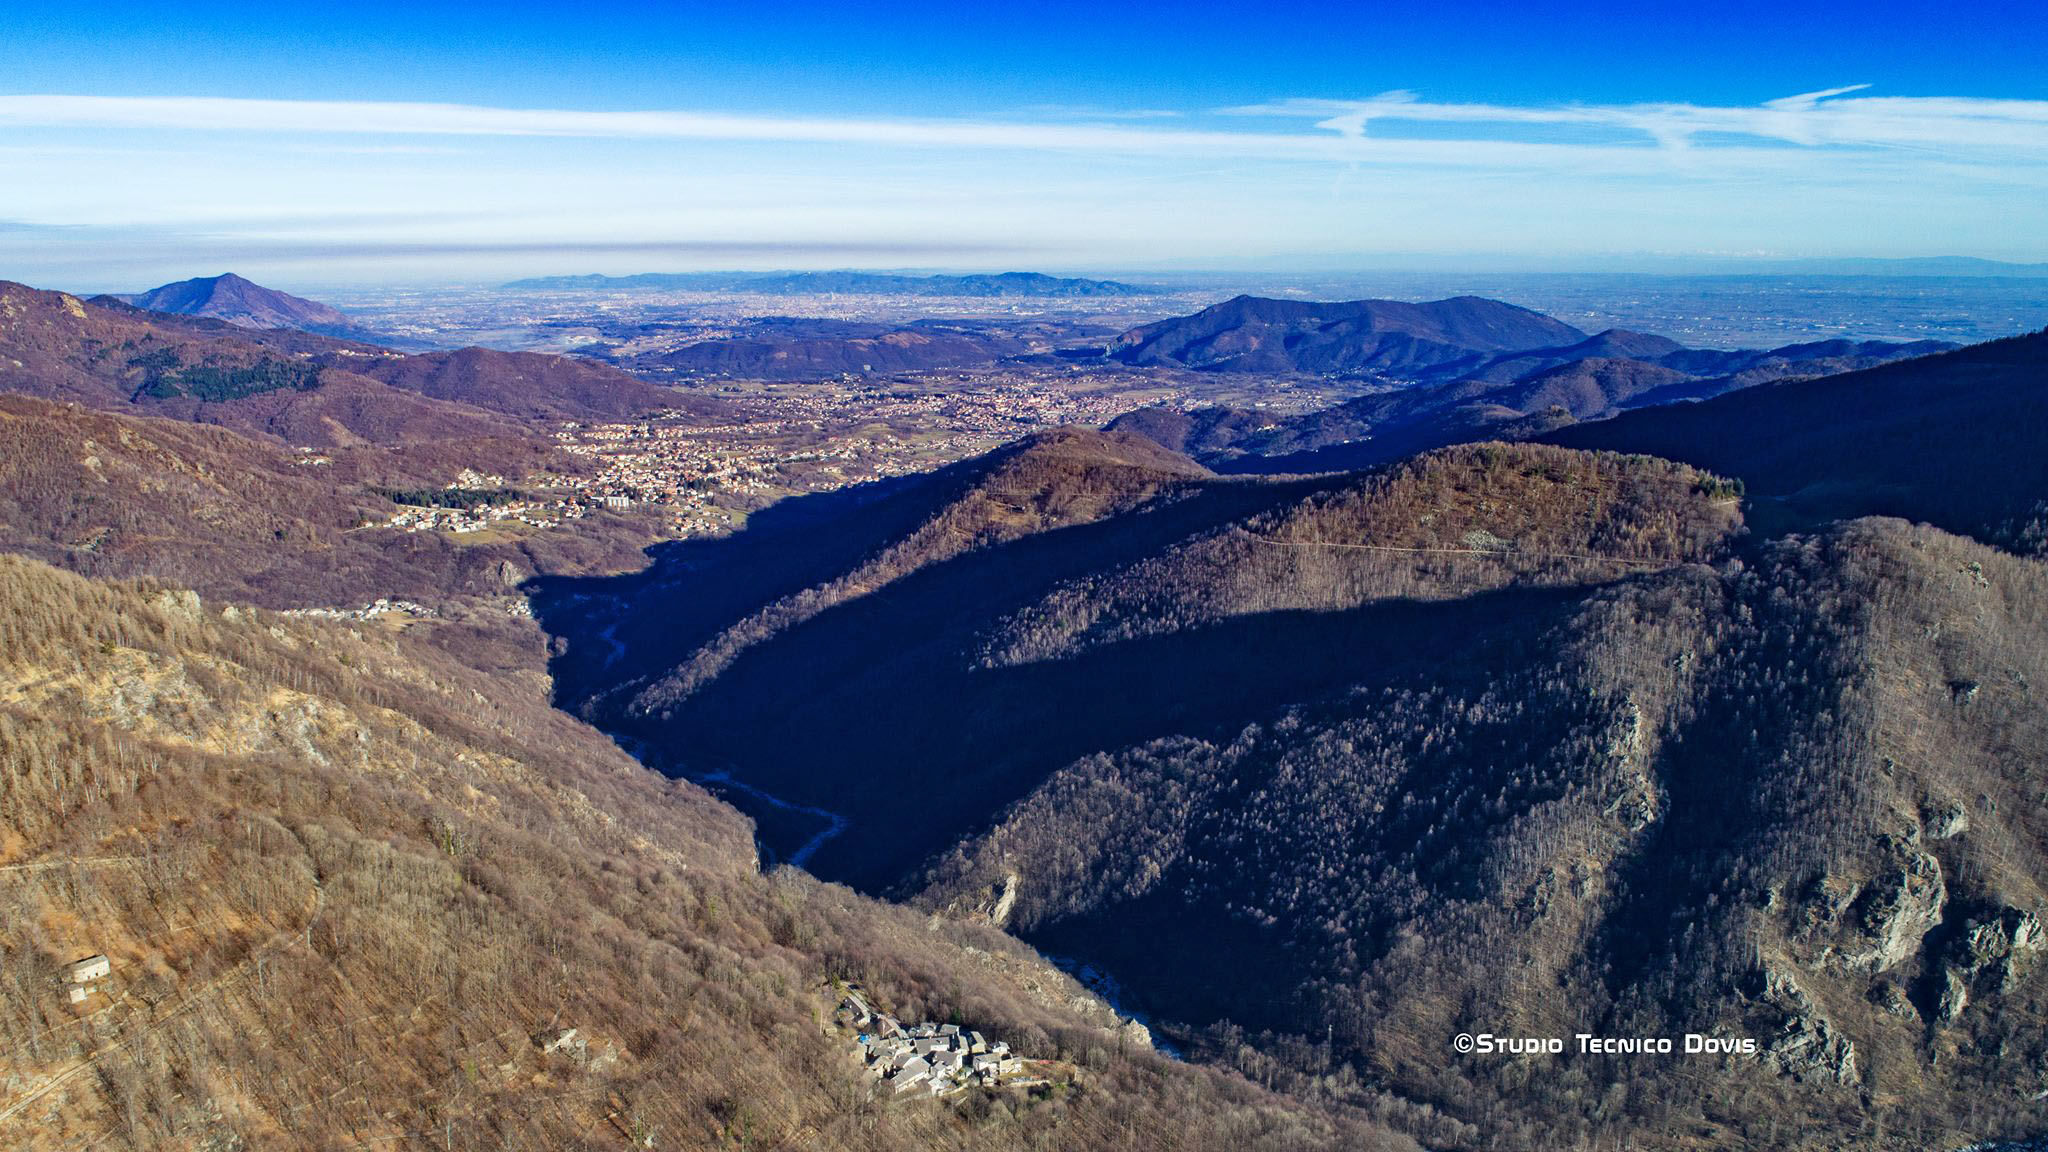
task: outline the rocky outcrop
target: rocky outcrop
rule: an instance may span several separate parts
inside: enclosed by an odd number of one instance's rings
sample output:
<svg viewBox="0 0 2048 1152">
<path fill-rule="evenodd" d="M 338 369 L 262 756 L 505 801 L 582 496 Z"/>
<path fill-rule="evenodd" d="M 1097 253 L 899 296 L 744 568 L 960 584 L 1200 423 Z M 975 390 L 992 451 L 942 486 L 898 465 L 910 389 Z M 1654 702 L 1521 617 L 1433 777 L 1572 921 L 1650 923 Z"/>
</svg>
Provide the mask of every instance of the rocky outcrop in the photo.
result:
<svg viewBox="0 0 2048 1152">
<path fill-rule="evenodd" d="M 1950 839 L 1968 832 L 1970 828 L 1970 821 L 1967 809 L 1959 803 L 1951 802 L 1944 805 L 1930 807 L 1922 816 L 1923 835 L 1928 839 L 1941 840 Z"/>
<path fill-rule="evenodd" d="M 944 905 L 947 914 L 959 918 L 984 920 L 998 929 L 1007 929 L 1019 892 L 1021 877 L 1014 871 L 1005 871 L 999 880 L 970 890 Z"/>
<path fill-rule="evenodd" d="M 1907 836 L 1889 836 L 1883 841 L 1881 861 L 1870 878 L 1864 879 L 1861 870 L 1833 872 L 1814 881 L 1795 907 L 1790 937 L 1800 964 L 1815 974 L 1830 970 L 1874 976 L 1892 971 L 1921 953 L 1929 933 L 1942 924 L 1949 894 L 1939 859 L 1917 847 L 1920 838 L 1917 830 Z"/>
<path fill-rule="evenodd" d="M 1619 794 L 1606 806 L 1605 813 L 1622 821 L 1631 832 L 1641 832 L 1659 819 L 1663 808 L 1663 793 L 1654 777 L 1645 766 L 1644 718 L 1640 704 L 1632 697 L 1626 700 L 1623 712 L 1610 732 L 1608 754 L 1622 770 L 1622 784 Z"/>
<path fill-rule="evenodd" d="M 1774 1011 L 1782 1018 L 1777 1032 L 1764 1045 L 1761 1060 L 1778 1071 L 1803 1082 L 1851 1085 L 1860 1081 L 1856 1048 L 1850 1038 L 1840 1031 L 1789 971 L 1767 965 L 1761 974 L 1763 987 L 1759 1000 L 1764 1008 Z"/>
<path fill-rule="evenodd" d="M 1941 922 L 1947 894 L 1939 861 L 1928 853 L 1910 852 L 1902 866 L 1886 879 L 1867 888 L 1856 904 L 1861 910 L 1860 926 L 1867 944 L 1840 956 L 1840 963 L 1848 969 L 1876 974 L 1891 970 L 1916 952 L 1926 934 Z"/>
<path fill-rule="evenodd" d="M 2015 984 L 2028 966 L 2048 948 L 2048 935 L 2036 914 L 2008 907 L 1991 916 L 1971 920 L 1957 942 L 1954 955 L 1944 967 L 1937 1016 L 1940 1023 L 1950 1026 L 1958 1021 L 1969 1004 L 1973 990 L 2007 990 Z"/>
<path fill-rule="evenodd" d="M 1943 984 L 1937 1007 L 1937 1020 L 1944 1025 L 1953 1024 L 1961 1017 L 1969 1002 L 1969 981 L 1957 968 L 1951 967 L 1944 972 Z"/>
</svg>

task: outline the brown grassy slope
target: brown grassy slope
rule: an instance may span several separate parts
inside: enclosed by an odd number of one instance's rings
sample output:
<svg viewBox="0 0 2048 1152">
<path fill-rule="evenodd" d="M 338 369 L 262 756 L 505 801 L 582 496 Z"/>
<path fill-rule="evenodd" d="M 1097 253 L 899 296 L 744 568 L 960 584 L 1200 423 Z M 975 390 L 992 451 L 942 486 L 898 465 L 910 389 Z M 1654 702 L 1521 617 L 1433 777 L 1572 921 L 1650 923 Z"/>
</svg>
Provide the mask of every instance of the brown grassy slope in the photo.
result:
<svg viewBox="0 0 2048 1152">
<path fill-rule="evenodd" d="M 1227 1076 L 1119 1050 L 1106 1011 L 1005 936 L 872 903 L 794 873 L 757 876 L 745 823 L 688 785 L 667 785 L 540 700 L 397 636 L 220 607 L 182 592 L 98 584 L 11 556 L 0 560 L 0 1012 L 0 1142 L 14 1148 L 596 1148 L 652 1133 L 658 1147 L 900 1148 L 1346 1148 L 1393 1144 L 1361 1122 L 1283 1101 Z M 845 1037 L 830 1032 L 828 976 L 857 979 L 901 1012 L 965 1020 L 1039 1055 L 1078 1063 L 1077 1087 L 1058 1096 L 899 1105 L 868 1101 Z M 67 1007 L 55 978 L 59 964 L 99 951 L 115 969 L 81 1010 Z M 589 1059 L 543 1055 L 530 1037 L 561 1025 L 581 1029 Z"/>
<path fill-rule="evenodd" d="M 1493 444 L 1440 450 L 1379 471 L 1341 478 L 1313 495 L 1189 541 L 1125 567 L 1068 583 L 992 629 L 983 652 L 994 667 L 1071 654 L 1101 644 L 1260 612 L 1341 610 L 1390 599 L 1444 600 L 1510 585 L 1575 585 L 1710 557 L 1742 522 L 1734 493 L 1705 472 L 1644 457 L 1565 452 L 1538 446 Z"/>
<path fill-rule="evenodd" d="M 1248 1028 L 1275 1030 L 1254 1048 L 1293 1067 L 1295 1084 L 1342 1092 L 1354 1074 L 1433 1103 L 1472 1124 L 1480 1147 L 1945 1147 L 2036 1132 L 2048 1050 L 2048 824 L 2040 755 L 2048 740 L 2038 685 L 2048 682 L 2048 570 L 1923 526 L 1868 520 L 1767 547 L 1755 561 L 1642 576 L 1597 592 L 1540 638 L 1441 653 L 1427 672 L 1362 680 L 1349 696 L 1286 710 L 1225 739 L 1169 738 L 1088 757 L 1061 771 L 935 873 L 927 901 L 983 914 L 999 897 L 1027 937 L 1104 963 L 1159 1013 L 1209 1027 L 1199 1044 L 1228 1059 Z M 1444 1049 L 1457 1031 L 1546 1036 L 1718 1034 L 1758 1039 L 1756 1059 L 1456 1059 Z"/>
</svg>

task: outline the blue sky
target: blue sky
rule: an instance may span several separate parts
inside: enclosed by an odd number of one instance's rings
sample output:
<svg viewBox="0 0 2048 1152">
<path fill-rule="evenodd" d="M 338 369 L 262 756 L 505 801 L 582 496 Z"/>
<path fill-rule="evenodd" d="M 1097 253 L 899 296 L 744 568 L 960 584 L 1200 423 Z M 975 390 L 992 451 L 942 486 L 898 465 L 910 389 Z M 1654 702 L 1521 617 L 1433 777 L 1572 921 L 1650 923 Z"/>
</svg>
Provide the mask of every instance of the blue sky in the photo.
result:
<svg viewBox="0 0 2048 1152">
<path fill-rule="evenodd" d="M 814 266 L 1119 268 L 1457 263 L 1550 267 L 1737 257 L 1962 254 L 2048 260 L 2048 6 L 1835 4 L 1203 5 L 510 5 L 442 11 L 427 5 L 233 5 L 0 6 L 0 276 L 108 288 L 228 268 L 300 281 L 453 280 L 541 272 Z"/>
</svg>

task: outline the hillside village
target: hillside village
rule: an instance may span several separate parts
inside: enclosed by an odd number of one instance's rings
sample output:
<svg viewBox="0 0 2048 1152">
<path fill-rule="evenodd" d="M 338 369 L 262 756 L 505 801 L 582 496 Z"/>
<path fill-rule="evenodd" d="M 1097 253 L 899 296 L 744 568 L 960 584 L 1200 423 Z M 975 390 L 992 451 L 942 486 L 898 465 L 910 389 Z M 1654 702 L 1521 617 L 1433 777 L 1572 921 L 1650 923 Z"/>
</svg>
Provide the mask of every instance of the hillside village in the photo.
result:
<svg viewBox="0 0 2048 1152">
<path fill-rule="evenodd" d="M 971 1087 L 1021 1086 L 1041 1081 L 1018 1079 L 1024 1062 L 1013 1056 L 1006 1041 L 989 1041 L 980 1033 L 952 1024 L 939 1025 L 929 1021 L 905 1025 L 889 1014 L 874 1011 L 858 988 L 848 988 L 838 1010 L 858 1031 L 856 1044 L 867 1072 L 899 1096 L 919 1094 L 939 1097 Z"/>
</svg>

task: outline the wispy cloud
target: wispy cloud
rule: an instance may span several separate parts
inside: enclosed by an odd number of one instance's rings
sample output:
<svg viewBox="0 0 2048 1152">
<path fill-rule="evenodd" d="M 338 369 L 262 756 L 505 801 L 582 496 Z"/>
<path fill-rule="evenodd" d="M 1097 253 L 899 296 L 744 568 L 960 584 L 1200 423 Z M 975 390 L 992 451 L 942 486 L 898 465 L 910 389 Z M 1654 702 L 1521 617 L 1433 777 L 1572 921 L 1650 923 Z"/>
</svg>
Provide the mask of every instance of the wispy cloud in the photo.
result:
<svg viewBox="0 0 2048 1152">
<path fill-rule="evenodd" d="M 0 126 L 81 127 L 252 133 L 551 137 L 771 142 L 937 148 L 973 148 L 1140 153 L 1179 152 L 1205 154 L 1220 149 L 1248 149 L 1262 155 L 1328 156 L 1339 141 L 1317 135 L 1154 130 L 1087 122 L 797 117 L 694 111 L 609 111 L 526 109 L 431 103 L 294 101 L 217 98 L 0 95 Z"/>
<path fill-rule="evenodd" d="M 1732 153 L 1761 144 L 1857 149 L 1913 148 L 2035 156 L 2048 155 L 2048 101 L 1870 96 L 1860 84 L 1793 96 L 1752 106 L 1714 106 L 1682 103 L 1524 106 L 1432 102 L 1401 91 L 1360 100 L 1295 99 L 1221 110 L 1228 117 L 1311 121 L 1313 131 L 1235 130 L 1100 122 L 1103 114 L 1076 108 L 1035 121 L 779 116 L 700 111 L 606 111 L 515 108 L 433 103 L 304 101 L 183 97 L 112 97 L 50 94 L 0 96 L 0 127 L 105 128 L 275 134 L 580 138 L 791 143 L 903 148 L 982 149 L 1406 163 L 1518 163 L 1646 146 L 1675 150 L 1705 147 Z M 1530 139 L 1529 127 L 1560 125 L 1614 128 L 1635 138 L 1604 146 Z M 1374 124 L 1460 125 L 1456 138 L 1376 137 Z"/>
<path fill-rule="evenodd" d="M 194 268 L 313 268 L 333 272 L 363 265 L 520 269 L 531 261 L 605 267 L 620 261 L 661 266 L 911 266 L 997 263 L 1033 255 L 1015 244 L 933 242 L 912 238 L 867 241 L 498 239 L 494 240 L 404 240 L 356 233 L 362 221 L 345 221 L 345 231 L 297 237 L 138 227 L 43 226 L 0 219 L 0 280 L 9 264 L 56 257 L 70 280 L 104 290 L 129 290 L 152 276 L 159 278 Z M 152 274 L 123 274 L 147 268 Z"/>
<path fill-rule="evenodd" d="M 1809 255 L 1975 253 L 2012 259 L 2048 258 L 2048 101 L 1886 96 L 1858 84 L 1737 107 L 1697 103 L 1506 105 L 1436 101 L 1402 91 L 1359 99 L 1301 99 L 1118 120 L 1101 109 L 1040 107 L 1011 119 L 773 115 L 703 110 L 601 111 L 426 103 L 0 94 L 0 217 L 81 232 L 9 233 L 0 269 L 102 269 L 152 253 L 161 264 L 249 259 L 408 268 L 423 276 L 461 268 L 650 270 L 661 265 L 818 262 L 979 263 L 1026 251 L 1071 261 L 1249 258 L 1273 252 L 1481 252 L 1547 254 L 1761 249 Z"/>
<path fill-rule="evenodd" d="M 1714 106 L 1680 103 L 1605 105 L 1572 104 L 1526 107 L 1424 101 L 1407 92 L 1392 92 L 1364 100 L 1294 99 L 1224 110 L 1232 115 L 1311 119 L 1317 126 L 1351 140 L 1369 140 L 1373 123 L 1492 125 L 1506 131 L 1532 125 L 1587 125 L 1618 129 L 1667 149 L 1683 149 L 1710 140 L 1717 144 L 1746 140 L 1808 147 L 1982 149 L 2009 157 L 2014 153 L 2048 154 L 2048 101 L 1862 96 L 1868 85 L 1852 85 L 1772 100 L 1756 106 Z"/>
</svg>

